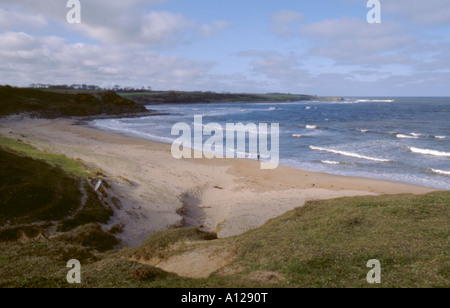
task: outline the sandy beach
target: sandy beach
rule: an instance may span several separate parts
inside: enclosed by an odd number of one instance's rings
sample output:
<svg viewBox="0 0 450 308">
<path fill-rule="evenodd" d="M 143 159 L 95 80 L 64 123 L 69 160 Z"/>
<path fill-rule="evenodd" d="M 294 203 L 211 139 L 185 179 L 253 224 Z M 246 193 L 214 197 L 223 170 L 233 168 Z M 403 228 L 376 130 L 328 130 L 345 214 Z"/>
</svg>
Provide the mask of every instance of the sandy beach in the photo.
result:
<svg viewBox="0 0 450 308">
<path fill-rule="evenodd" d="M 41 150 L 63 154 L 68 157 L 81 160 L 91 167 L 100 169 L 116 198 L 120 201 L 120 207 L 114 209 L 116 213 L 108 225 L 125 224 L 124 231 L 119 236 L 127 246 L 137 246 L 150 234 L 164 229 L 183 226 L 194 226 L 206 231 L 216 232 L 219 238 L 237 235 L 262 225 L 272 218 L 279 216 L 292 209 L 303 206 L 307 200 L 327 199 L 348 196 L 408 193 L 420 194 L 435 191 L 434 189 L 399 183 L 377 180 L 338 176 L 312 172 L 281 166 L 274 170 L 261 170 L 258 162 L 250 160 L 232 159 L 173 159 L 170 150 L 170 145 L 98 130 L 83 124 L 76 120 L 64 119 L 49 120 L 20 118 L 16 117 L 0 120 L 0 135 L 21 140 Z"/>
</svg>

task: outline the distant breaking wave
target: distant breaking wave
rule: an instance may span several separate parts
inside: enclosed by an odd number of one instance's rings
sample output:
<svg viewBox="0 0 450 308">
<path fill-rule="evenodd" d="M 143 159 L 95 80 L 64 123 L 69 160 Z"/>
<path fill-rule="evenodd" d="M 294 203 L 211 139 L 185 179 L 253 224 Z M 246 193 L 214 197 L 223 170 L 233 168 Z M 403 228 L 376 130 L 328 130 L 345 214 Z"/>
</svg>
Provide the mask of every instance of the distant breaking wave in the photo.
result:
<svg viewBox="0 0 450 308">
<path fill-rule="evenodd" d="M 357 158 L 369 160 L 373 161 L 384 162 L 391 162 L 391 160 L 378 158 L 371 157 L 362 155 L 355 153 L 350 152 L 342 151 L 335 150 L 322 148 L 318 147 L 310 146 L 310 149 L 320 151 L 328 152 L 341 155 Z"/>
<path fill-rule="evenodd" d="M 382 102 L 391 103 L 395 101 L 393 100 L 387 100 L 371 99 L 357 99 L 356 102 Z"/>
<path fill-rule="evenodd" d="M 321 160 L 320 162 L 324 164 L 331 165 L 361 165 L 357 163 L 347 162 L 334 161 L 328 160 Z"/>
<path fill-rule="evenodd" d="M 450 153 L 449 152 L 445 152 L 433 150 L 427 149 L 423 149 L 412 147 L 410 149 L 411 152 L 418 154 L 428 155 L 446 157 L 450 157 Z"/>
<path fill-rule="evenodd" d="M 306 129 L 316 129 L 319 127 L 315 125 L 306 125 L 306 127 L 305 125 Z"/>
<path fill-rule="evenodd" d="M 341 162 L 333 161 L 324 160 L 320 162 L 323 162 L 321 163 L 332 165 L 339 165 L 340 163 Z"/>
<path fill-rule="evenodd" d="M 119 120 L 113 120 L 109 123 L 99 123 L 97 120 L 93 122 L 93 125 L 99 128 L 109 130 L 115 131 L 121 133 L 130 133 L 144 138 L 145 139 L 155 140 L 166 143 L 173 143 L 173 138 L 163 137 L 138 130 L 126 127 L 120 124 Z M 115 124 L 119 124 L 121 125 L 113 125 Z"/>
<path fill-rule="evenodd" d="M 420 137 L 416 134 L 417 135 L 411 135 L 413 134 L 409 135 L 399 134 L 395 136 L 400 139 L 417 139 Z"/>
<path fill-rule="evenodd" d="M 450 176 L 450 171 L 446 171 L 435 169 L 429 169 L 433 172 L 439 174 L 446 175 Z"/>
</svg>

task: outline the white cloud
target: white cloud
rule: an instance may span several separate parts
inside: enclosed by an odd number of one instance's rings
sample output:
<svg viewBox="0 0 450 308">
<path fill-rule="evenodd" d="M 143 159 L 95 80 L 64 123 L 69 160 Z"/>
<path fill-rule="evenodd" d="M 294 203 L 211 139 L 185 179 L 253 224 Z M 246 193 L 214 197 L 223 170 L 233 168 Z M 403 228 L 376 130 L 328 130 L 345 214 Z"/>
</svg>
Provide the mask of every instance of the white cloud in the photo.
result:
<svg viewBox="0 0 450 308">
<path fill-rule="evenodd" d="M 216 33 L 220 32 L 224 30 L 229 27 L 229 24 L 227 22 L 223 21 L 217 21 L 210 25 L 206 24 L 202 24 L 199 28 L 200 34 L 204 37 L 209 37 Z"/>
<path fill-rule="evenodd" d="M 27 14 L 17 22 L 13 23 L 12 16 L 6 16 L 4 23 L 22 24 L 28 22 L 35 25 L 39 22 L 50 20 L 61 24 L 64 29 L 78 33 L 105 44 L 119 44 L 142 45 L 153 48 L 163 47 L 186 43 L 197 37 L 208 37 L 221 30 L 225 29 L 227 25 L 225 21 L 217 21 L 210 24 L 198 25 L 195 21 L 180 14 L 165 11 L 149 10 L 154 4 L 164 2 L 164 0 L 131 0 L 127 1 L 119 0 L 111 0 L 107 1 L 97 0 L 81 1 L 81 24 L 67 24 L 66 15 L 69 10 L 66 6 L 66 1 L 56 0 L 37 1 L 33 0 L 17 0 L 13 2 L 4 0 L 0 0 L 1 5 L 11 10 L 19 10 Z M 18 30 L 14 27 L 9 27 L 8 30 Z"/>
<path fill-rule="evenodd" d="M 41 15 L 29 14 L 25 13 L 15 10 L 7 10 L 0 8 L 0 30 L 9 31 L 19 28 L 30 29 L 37 29 L 35 28 L 41 29 L 49 24 L 48 23 L 45 18 Z"/>
<path fill-rule="evenodd" d="M 382 7 L 383 11 L 389 14 L 393 14 L 419 25 L 442 25 L 450 23 L 450 4 L 448 0 L 396 0 L 394 1 L 382 1 Z"/>
<path fill-rule="evenodd" d="M 302 21 L 304 18 L 303 14 L 294 11 L 284 10 L 280 10 L 270 15 L 271 27 L 271 31 L 277 35 L 283 37 L 291 36 L 295 33 L 294 26 L 298 24 L 298 22 Z"/>
<path fill-rule="evenodd" d="M 156 47 L 174 44 L 181 41 L 184 33 L 193 27 L 193 22 L 179 14 L 175 14 L 163 11 L 159 12 L 154 11 L 143 15 L 134 16 L 132 15 L 120 18 L 114 16 L 112 21 L 105 22 L 101 20 L 96 20 L 93 14 L 92 18 L 84 17 L 83 22 L 78 25 L 74 25 L 74 29 L 80 31 L 89 37 L 97 40 L 103 43 L 110 44 L 144 44 Z"/>
<path fill-rule="evenodd" d="M 399 56 L 402 50 L 416 43 L 416 38 L 403 26 L 394 22 L 385 22 L 377 25 L 369 24 L 363 19 L 344 18 L 340 19 L 326 20 L 302 26 L 301 33 L 313 39 L 315 45 L 311 50 L 310 55 L 331 58 L 337 63 L 343 64 L 360 65 L 378 65 L 397 63 L 402 63 L 408 58 L 403 55 Z"/>
<path fill-rule="evenodd" d="M 139 49 L 130 50 L 129 48 L 80 44 L 70 44 L 64 39 L 52 36 L 36 38 L 24 33 L 9 32 L 0 34 L 0 75 L 3 76 L 2 83 L 25 85 L 35 82 L 48 83 L 88 83 L 106 86 L 115 84 L 128 85 L 150 85 L 156 88 L 171 89 L 187 89 L 192 86 L 194 82 L 204 82 L 208 79 L 207 74 L 211 67 L 210 63 L 191 61 L 173 56 L 166 56 Z"/>
<path fill-rule="evenodd" d="M 257 77 L 262 76 L 269 82 L 271 91 L 285 91 L 289 92 L 293 89 L 300 89 L 304 88 L 308 78 L 311 76 L 307 70 L 303 68 L 300 60 L 300 56 L 292 53 L 284 54 L 277 51 L 266 51 L 248 50 L 237 54 L 238 56 L 251 58 L 250 65 L 250 71 Z"/>
<path fill-rule="evenodd" d="M 155 5 L 165 0 L 82 0 L 82 25 L 71 25 L 66 22 L 66 0 L 0 0 L 0 69 L 1 83 L 24 85 L 35 82 L 48 83 L 88 83 L 106 86 L 117 84 L 134 86 L 149 85 L 156 89 L 203 90 L 253 92 L 297 92 L 324 95 L 372 95 L 432 94 L 438 91 L 443 95 L 448 92 L 450 64 L 448 39 L 441 26 L 450 23 L 448 0 L 406 0 L 382 1 L 383 22 L 379 25 L 369 25 L 364 17 L 335 19 L 310 22 L 299 12 L 286 10 L 275 11 L 267 21 L 272 33 L 284 39 L 280 47 L 257 45 L 261 49 L 238 53 L 240 60 L 226 68 L 227 74 L 221 71 L 226 62 L 214 67 L 214 63 L 188 60 L 180 56 L 163 55 L 161 49 L 171 54 L 195 54 L 195 41 L 205 40 L 230 28 L 229 22 L 196 20 L 182 14 L 164 10 L 162 6 Z M 235 55 L 240 42 L 237 38 L 236 45 L 230 44 L 228 52 Z M 232 31 L 248 31 L 234 26 Z M 189 51 L 184 51 L 185 44 L 190 44 Z M 365 11 L 365 3 L 357 3 Z M 202 51 L 197 51 L 200 60 Z M 214 54 L 207 54 L 210 60 Z"/>
</svg>

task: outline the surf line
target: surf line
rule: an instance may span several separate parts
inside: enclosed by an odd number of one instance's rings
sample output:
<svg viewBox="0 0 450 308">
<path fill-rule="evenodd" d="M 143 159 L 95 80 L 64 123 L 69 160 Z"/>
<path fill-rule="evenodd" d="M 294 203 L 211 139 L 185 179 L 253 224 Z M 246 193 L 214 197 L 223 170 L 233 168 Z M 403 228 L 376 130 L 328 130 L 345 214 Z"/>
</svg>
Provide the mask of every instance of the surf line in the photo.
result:
<svg viewBox="0 0 450 308">
<path fill-rule="evenodd" d="M 259 123 L 259 125 L 252 123 L 245 124 L 241 123 L 227 123 L 225 127 L 217 123 L 213 123 L 203 124 L 203 116 L 199 115 L 194 116 L 193 131 L 189 124 L 180 122 L 173 125 L 171 132 L 171 136 L 179 136 L 172 144 L 171 150 L 172 155 L 175 159 L 190 158 L 200 159 L 204 157 L 208 159 L 219 158 L 219 159 L 228 158 L 256 158 L 260 159 L 261 170 L 277 169 L 279 162 L 279 123 L 271 123 L 269 133 L 269 123 Z M 207 139 L 203 144 L 203 136 L 212 136 Z M 225 138 L 225 148 L 226 154 L 223 153 L 224 145 Z M 268 146 L 270 137 L 270 151 Z M 247 147 L 247 139 L 248 141 L 248 152 L 246 151 Z M 194 149 L 194 155 L 191 154 Z"/>
</svg>

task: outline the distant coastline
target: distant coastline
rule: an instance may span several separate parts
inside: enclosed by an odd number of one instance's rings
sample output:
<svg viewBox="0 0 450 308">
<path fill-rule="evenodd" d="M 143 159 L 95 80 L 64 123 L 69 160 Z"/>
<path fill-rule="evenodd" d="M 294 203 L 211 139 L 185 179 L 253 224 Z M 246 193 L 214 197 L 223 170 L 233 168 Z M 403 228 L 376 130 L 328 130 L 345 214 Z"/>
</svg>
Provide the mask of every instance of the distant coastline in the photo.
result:
<svg viewBox="0 0 450 308">
<path fill-rule="evenodd" d="M 241 93 L 221 93 L 211 92 L 157 91 L 127 88 L 104 89 L 97 86 L 82 87 L 78 88 L 63 86 L 42 85 L 41 87 L 14 87 L 7 85 L 0 87 L 0 116 L 23 114 L 33 117 L 44 118 L 73 117 L 91 117 L 109 118 L 117 116 L 124 117 L 147 116 L 156 114 L 150 110 L 148 110 L 143 106 L 171 104 L 210 104 L 227 102 L 228 103 L 286 102 L 305 101 L 343 101 L 343 97 L 321 97 L 313 95 L 278 93 L 257 94 Z"/>
</svg>

